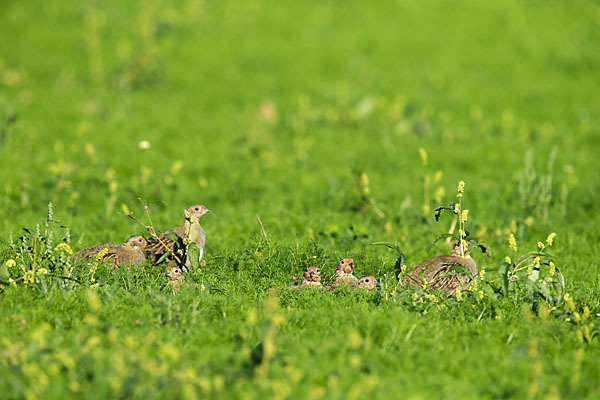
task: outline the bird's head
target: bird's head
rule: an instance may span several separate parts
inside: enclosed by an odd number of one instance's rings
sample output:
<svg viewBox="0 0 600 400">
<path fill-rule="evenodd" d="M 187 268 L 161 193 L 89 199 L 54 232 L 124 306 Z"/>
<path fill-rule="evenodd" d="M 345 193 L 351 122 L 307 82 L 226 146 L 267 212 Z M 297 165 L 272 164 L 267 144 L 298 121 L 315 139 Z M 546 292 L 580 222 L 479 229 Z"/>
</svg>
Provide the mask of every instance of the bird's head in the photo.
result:
<svg viewBox="0 0 600 400">
<path fill-rule="evenodd" d="M 376 277 L 370 276 L 364 276 L 359 279 L 358 285 L 360 288 L 364 288 L 368 290 L 372 290 L 377 286 L 379 286 L 379 284 L 375 278 Z"/>
<path fill-rule="evenodd" d="M 336 267 L 336 272 L 342 272 L 346 274 L 352 274 L 352 273 L 354 269 L 354 262 L 352 258 L 348 257 L 343 257 L 345 258 L 341 258 Z"/>
<path fill-rule="evenodd" d="M 124 243 L 125 246 L 128 246 L 134 248 L 138 250 L 142 250 L 146 245 L 147 243 L 146 238 L 140 235 L 131 235 L 133 236 L 128 237 L 126 241 Z"/>
<path fill-rule="evenodd" d="M 321 276 L 319 268 L 315 266 L 308 266 L 305 271 L 303 276 L 305 281 L 310 282 L 320 282 Z"/>
<path fill-rule="evenodd" d="M 453 255 L 457 256 L 461 256 L 461 250 L 460 241 L 458 241 L 453 247 Z M 467 241 L 465 240 L 463 243 L 463 250 L 465 255 L 467 254 L 469 247 L 469 245 Z"/>
<path fill-rule="evenodd" d="M 165 272 L 165 276 L 171 281 L 182 280 L 184 277 L 183 273 L 180 267 L 174 266 L 170 266 L 166 268 Z"/>
<path fill-rule="evenodd" d="M 203 205 L 197 205 L 199 204 L 190 206 L 184 211 L 185 217 L 189 219 L 194 221 L 198 221 L 201 217 L 210 212 L 212 211 Z"/>
</svg>

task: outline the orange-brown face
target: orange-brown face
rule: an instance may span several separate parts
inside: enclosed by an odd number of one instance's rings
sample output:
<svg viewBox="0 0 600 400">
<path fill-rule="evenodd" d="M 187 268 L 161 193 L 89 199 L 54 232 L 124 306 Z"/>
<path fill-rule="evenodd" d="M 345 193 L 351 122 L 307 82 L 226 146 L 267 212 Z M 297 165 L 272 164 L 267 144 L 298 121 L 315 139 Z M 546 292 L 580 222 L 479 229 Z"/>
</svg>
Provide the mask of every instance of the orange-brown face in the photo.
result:
<svg viewBox="0 0 600 400">
<path fill-rule="evenodd" d="M 166 268 L 165 272 L 165 276 L 172 281 L 177 280 L 179 280 L 184 278 L 183 272 L 182 272 L 181 268 L 174 266 L 170 266 Z"/>
<path fill-rule="evenodd" d="M 128 238 L 124 244 L 140 250 L 144 248 L 147 243 L 146 238 L 140 235 L 133 235 Z"/>
<path fill-rule="evenodd" d="M 192 205 L 185 210 L 186 214 L 186 216 L 189 214 L 191 218 L 196 220 L 201 218 L 204 215 L 212 211 L 203 205 Z"/>
<path fill-rule="evenodd" d="M 336 270 L 341 270 L 345 273 L 347 274 L 351 274 L 353 272 L 354 268 L 354 262 L 352 258 L 346 257 L 345 258 L 341 258 L 337 266 L 336 265 Z"/>
<path fill-rule="evenodd" d="M 369 290 L 373 290 L 376 286 L 380 285 L 379 284 L 373 276 L 365 276 L 359 279 L 358 285 L 359 287 L 368 289 Z"/>
<path fill-rule="evenodd" d="M 303 276 L 305 281 L 314 282 L 320 282 L 321 276 L 320 272 L 318 267 L 314 266 L 308 266 Z"/>
</svg>

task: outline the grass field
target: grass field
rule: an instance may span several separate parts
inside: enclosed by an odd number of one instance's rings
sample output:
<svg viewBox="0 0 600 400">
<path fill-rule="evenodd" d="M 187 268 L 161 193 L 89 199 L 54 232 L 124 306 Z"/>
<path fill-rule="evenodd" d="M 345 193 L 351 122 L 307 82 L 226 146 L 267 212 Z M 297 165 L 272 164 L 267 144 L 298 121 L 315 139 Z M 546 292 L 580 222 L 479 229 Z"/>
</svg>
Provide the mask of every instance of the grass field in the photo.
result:
<svg viewBox="0 0 600 400">
<path fill-rule="evenodd" d="M 346 2 L 220 1 L 7 1 L 0 3 L 0 211 L 0 391 L 3 398 L 218 398 L 599 399 L 600 227 L 600 5 L 593 1 L 420 1 Z M 128 213 L 148 224 L 139 199 L 148 204 L 153 225 L 160 231 L 180 224 L 186 206 L 200 202 L 214 211 L 201 220 L 208 237 L 202 266 L 189 272 L 183 290 L 175 294 L 163 274 L 164 265 L 116 269 L 104 264 L 71 263 L 68 252 L 100 243 L 122 243 L 129 234 L 148 234 Z M 454 215 L 446 211 L 436 223 L 434 209 L 458 201 L 469 210 L 466 231 L 493 251 L 490 257 L 473 250 L 481 274 L 477 288 L 454 297 L 398 286 L 398 278 L 430 256 L 450 253 L 452 246 L 435 238 L 449 231 Z M 382 284 L 378 290 L 297 291 L 284 289 L 311 263 L 320 267 L 326 282 L 331 282 L 339 257 L 354 257 L 357 276 L 374 275 Z M 536 281 L 533 255 L 518 272 L 518 258 L 538 249 L 538 242 L 545 246 L 539 260 L 540 280 Z M 397 263 L 398 252 L 374 242 L 397 244 L 407 259 Z M 458 181 L 466 182 L 464 197 L 456 198 Z M 517 251 L 508 244 L 511 233 L 516 239 Z"/>
</svg>

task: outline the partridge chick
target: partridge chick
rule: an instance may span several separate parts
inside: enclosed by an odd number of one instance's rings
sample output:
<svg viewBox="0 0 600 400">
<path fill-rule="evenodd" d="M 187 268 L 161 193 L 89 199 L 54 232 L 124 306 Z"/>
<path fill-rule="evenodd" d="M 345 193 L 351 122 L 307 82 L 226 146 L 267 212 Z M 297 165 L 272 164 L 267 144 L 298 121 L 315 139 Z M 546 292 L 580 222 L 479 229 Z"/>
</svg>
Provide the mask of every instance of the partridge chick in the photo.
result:
<svg viewBox="0 0 600 400">
<path fill-rule="evenodd" d="M 323 286 L 321 282 L 320 283 L 321 275 L 318 267 L 314 266 L 308 266 L 305 271 L 303 275 L 303 281 L 301 285 L 297 286 L 293 286 L 292 288 L 322 288 Z"/>
<path fill-rule="evenodd" d="M 211 211 L 203 205 L 192 205 L 184 211 L 185 218 L 183 223 L 179 226 L 166 231 L 156 236 L 149 238 L 146 252 L 151 260 L 156 262 L 166 253 L 170 251 L 175 253 L 177 243 L 166 236 L 170 234 L 174 234 L 183 241 L 188 241 L 195 244 L 199 250 L 199 262 L 202 259 L 206 236 L 205 232 L 199 223 L 200 218 Z M 184 270 L 191 266 L 191 262 L 188 255 L 185 253 L 185 262 L 180 258 L 181 263 Z M 165 260 L 173 261 L 174 257 L 171 255 Z"/>
<path fill-rule="evenodd" d="M 70 258 L 80 260 L 95 258 L 102 250 L 107 249 L 101 259 L 105 261 L 110 259 L 113 263 L 115 268 L 125 264 L 132 264 L 137 265 L 141 263 L 146 259 L 143 250 L 147 243 L 146 239 L 142 236 L 138 235 L 132 235 L 121 245 L 115 244 L 106 244 L 93 246 L 82 250 L 72 255 Z"/>
<path fill-rule="evenodd" d="M 369 290 L 374 290 L 376 286 L 380 286 L 376 279 L 372 276 L 364 276 L 359 279 L 357 287 Z"/>
<path fill-rule="evenodd" d="M 336 278 L 334 282 L 331 286 L 332 290 L 340 286 L 345 285 L 356 287 L 358 286 L 358 280 L 353 274 L 354 267 L 354 263 L 353 258 L 345 257 L 340 259 L 340 260 L 336 267 Z"/>
<path fill-rule="evenodd" d="M 165 271 L 165 276 L 169 279 L 169 283 L 173 289 L 174 292 L 179 292 L 184 282 L 184 275 L 180 267 L 174 266 L 168 266 Z"/>
<path fill-rule="evenodd" d="M 472 277 L 452 269 L 455 266 L 462 266 L 466 268 L 474 278 L 478 272 L 475 261 L 466 251 L 468 244 L 465 246 L 464 259 L 461 253 L 460 245 L 458 242 L 453 248 L 453 254 L 434 257 L 424 261 L 412 271 L 408 275 L 403 282 L 403 286 L 411 285 L 417 287 L 422 287 L 426 285 L 421 279 L 421 275 L 427 283 L 427 286 L 453 294 L 459 289 L 465 289 L 471 286 Z"/>
</svg>

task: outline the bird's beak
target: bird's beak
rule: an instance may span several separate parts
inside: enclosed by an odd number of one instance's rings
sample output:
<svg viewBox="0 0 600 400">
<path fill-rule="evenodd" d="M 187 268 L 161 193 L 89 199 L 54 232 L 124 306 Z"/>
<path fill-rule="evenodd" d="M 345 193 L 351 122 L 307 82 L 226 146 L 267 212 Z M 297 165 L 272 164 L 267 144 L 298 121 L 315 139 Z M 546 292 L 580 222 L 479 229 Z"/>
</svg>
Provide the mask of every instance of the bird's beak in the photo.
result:
<svg viewBox="0 0 600 400">
<path fill-rule="evenodd" d="M 379 282 L 378 282 L 376 279 L 374 283 L 375 285 L 376 286 L 381 286 Z"/>
<path fill-rule="evenodd" d="M 205 213 L 209 213 L 212 211 L 209 209 L 205 209 Z"/>
</svg>

